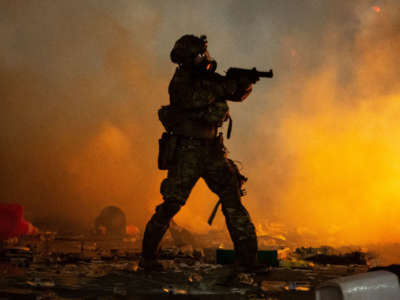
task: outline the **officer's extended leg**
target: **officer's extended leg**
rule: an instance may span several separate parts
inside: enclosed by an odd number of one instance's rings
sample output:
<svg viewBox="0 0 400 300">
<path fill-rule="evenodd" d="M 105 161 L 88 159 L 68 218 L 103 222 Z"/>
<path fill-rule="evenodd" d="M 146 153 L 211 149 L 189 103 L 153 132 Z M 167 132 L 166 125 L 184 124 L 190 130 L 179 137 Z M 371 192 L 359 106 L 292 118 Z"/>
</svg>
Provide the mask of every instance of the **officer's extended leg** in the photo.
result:
<svg viewBox="0 0 400 300">
<path fill-rule="evenodd" d="M 168 171 L 168 177 L 161 183 L 161 193 L 163 196 L 164 202 L 156 207 L 156 211 L 148 223 L 145 230 L 143 241 L 142 256 L 144 260 L 154 260 L 158 257 L 159 245 L 161 240 L 168 228 L 171 220 L 185 203 L 192 189 L 199 177 L 196 172 L 198 172 L 192 160 L 187 160 L 183 154 L 179 159 L 178 164 Z"/>
<path fill-rule="evenodd" d="M 226 219 L 226 223 L 234 245 L 236 254 L 236 263 L 241 267 L 250 269 L 256 265 L 257 245 L 257 238 L 254 226 L 247 211 L 241 202 L 240 188 L 236 172 L 229 161 L 225 158 L 221 158 L 213 161 L 207 168 L 207 173 L 203 176 L 209 188 L 219 196 L 222 204 L 222 211 Z"/>
</svg>

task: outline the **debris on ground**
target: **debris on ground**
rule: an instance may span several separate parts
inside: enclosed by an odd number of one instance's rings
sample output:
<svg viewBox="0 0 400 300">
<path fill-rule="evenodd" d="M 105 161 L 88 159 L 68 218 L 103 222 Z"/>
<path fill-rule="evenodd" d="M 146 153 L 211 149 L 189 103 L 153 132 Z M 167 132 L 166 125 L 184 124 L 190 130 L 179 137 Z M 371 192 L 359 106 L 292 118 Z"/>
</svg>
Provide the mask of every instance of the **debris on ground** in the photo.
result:
<svg viewBox="0 0 400 300">
<path fill-rule="evenodd" d="M 169 232 L 170 230 L 171 236 L 177 248 L 187 246 L 196 247 L 198 247 L 196 239 L 195 235 L 190 232 L 190 231 L 183 227 L 178 225 L 173 219 L 170 223 Z"/>
<path fill-rule="evenodd" d="M 355 300 L 374 299 L 397 300 L 399 299 L 400 291 L 399 278 L 394 273 L 380 270 L 381 271 L 376 271 L 348 276 L 332 279 L 324 283 L 317 287 L 315 295 L 316 295 L 316 300 L 320 300 L 327 299 L 334 300 L 351 299 Z"/>
<path fill-rule="evenodd" d="M 297 248 L 295 252 L 298 256 L 303 258 L 304 260 L 309 261 L 320 264 L 347 265 L 355 264 L 360 265 L 367 265 L 367 253 L 359 251 L 352 251 L 348 253 L 341 253 L 336 250 L 332 247 L 326 246 L 321 247 L 317 248 L 308 247 L 310 248 Z"/>
<path fill-rule="evenodd" d="M 192 295 L 203 299 L 218 295 L 218 299 L 269 299 L 298 299 L 313 299 L 314 288 L 325 281 L 339 277 L 368 272 L 368 266 L 358 264 L 344 265 L 326 265 L 305 260 L 305 256 L 315 255 L 314 250 L 293 250 L 282 248 L 285 254 L 280 256 L 279 266 L 271 267 L 265 273 L 235 273 L 233 265 L 217 265 L 217 247 L 200 247 L 188 244 L 177 247 L 173 242 L 161 251 L 161 262 L 165 268 L 163 272 L 146 272 L 139 267 L 140 253 L 140 241 L 133 242 L 128 239 L 115 238 L 110 236 L 84 234 L 66 235 L 54 232 L 44 232 L 39 235 L 21 237 L 11 243 L 3 244 L 0 253 L 0 298 L 17 298 L 21 295 L 30 295 L 31 298 L 44 299 L 51 294 L 52 299 L 72 299 L 82 297 L 129 297 L 135 295 L 152 295 L 152 299 L 166 295 L 177 296 L 184 295 L 188 296 Z M 273 250 L 277 258 L 280 251 Z"/>
<path fill-rule="evenodd" d="M 276 292 L 283 291 L 287 283 L 284 281 L 272 281 L 262 280 L 260 284 L 260 287 L 262 291 L 267 292 Z"/>
<path fill-rule="evenodd" d="M 38 229 L 29 222 L 24 219 L 24 207 L 18 204 L 14 204 L 0 203 L 0 241 L 7 240 L 14 237 L 18 237 L 22 235 L 33 235 L 38 234 Z"/>
</svg>

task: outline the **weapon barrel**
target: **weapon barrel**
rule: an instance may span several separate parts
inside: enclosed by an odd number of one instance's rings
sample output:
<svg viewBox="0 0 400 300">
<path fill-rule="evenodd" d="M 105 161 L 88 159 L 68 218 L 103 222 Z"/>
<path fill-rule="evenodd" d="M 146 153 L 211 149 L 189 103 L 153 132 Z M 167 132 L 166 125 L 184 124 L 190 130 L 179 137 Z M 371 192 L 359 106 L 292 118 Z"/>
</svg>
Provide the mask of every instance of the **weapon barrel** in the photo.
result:
<svg viewBox="0 0 400 300">
<path fill-rule="evenodd" d="M 258 77 L 272 78 L 273 76 L 273 72 L 271 68 L 269 71 L 262 72 L 258 71 L 257 72 Z"/>
<path fill-rule="evenodd" d="M 226 74 L 228 78 L 236 79 L 240 79 L 242 77 L 246 77 L 250 79 L 254 83 L 260 79 L 258 78 L 272 78 L 273 76 L 273 72 L 271 68 L 269 71 L 259 71 L 255 68 L 250 69 L 234 68 L 229 68 Z"/>
</svg>

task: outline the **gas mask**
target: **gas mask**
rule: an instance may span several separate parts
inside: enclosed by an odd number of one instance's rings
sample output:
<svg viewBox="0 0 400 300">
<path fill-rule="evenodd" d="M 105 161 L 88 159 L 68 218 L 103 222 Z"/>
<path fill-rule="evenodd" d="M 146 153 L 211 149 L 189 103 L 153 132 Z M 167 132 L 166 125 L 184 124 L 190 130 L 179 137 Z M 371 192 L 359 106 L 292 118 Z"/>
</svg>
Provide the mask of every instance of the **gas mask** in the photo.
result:
<svg viewBox="0 0 400 300">
<path fill-rule="evenodd" d="M 215 60 L 210 56 L 207 50 L 207 39 L 205 35 L 200 36 L 200 38 L 193 35 L 184 35 L 175 43 L 174 47 L 171 52 L 171 61 L 178 64 L 181 68 L 189 68 L 198 70 L 202 72 L 213 72 L 216 70 L 217 64 Z"/>
</svg>

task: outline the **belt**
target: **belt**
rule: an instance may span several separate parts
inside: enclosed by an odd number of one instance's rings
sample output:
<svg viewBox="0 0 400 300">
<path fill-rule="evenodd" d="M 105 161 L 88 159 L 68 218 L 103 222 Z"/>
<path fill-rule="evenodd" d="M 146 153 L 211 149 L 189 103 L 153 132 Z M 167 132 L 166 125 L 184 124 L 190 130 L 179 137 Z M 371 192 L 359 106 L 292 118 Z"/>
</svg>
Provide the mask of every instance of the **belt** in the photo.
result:
<svg viewBox="0 0 400 300">
<path fill-rule="evenodd" d="M 174 134 L 181 136 L 198 138 L 201 139 L 211 139 L 216 137 L 217 133 L 217 126 L 212 124 L 205 124 L 198 121 L 191 120 L 187 120 L 184 122 L 182 122 L 177 125 L 173 130 Z"/>
<path fill-rule="evenodd" d="M 216 136 L 212 138 L 205 138 L 191 137 L 178 135 L 178 143 L 185 143 L 185 141 L 186 141 L 192 144 L 199 145 L 206 145 L 204 146 L 212 145 L 223 144 L 222 135 Z"/>
</svg>

